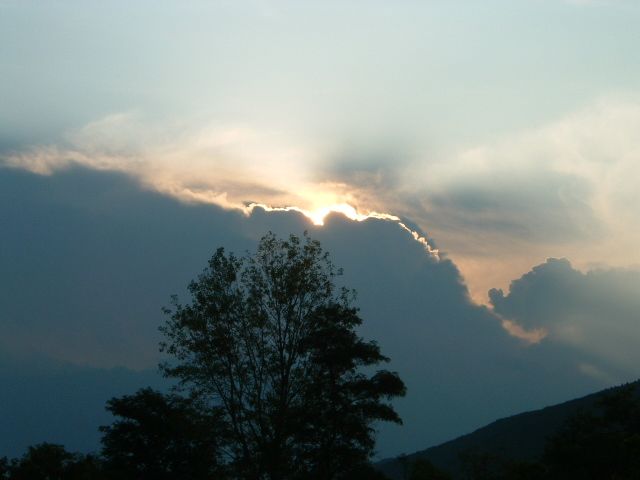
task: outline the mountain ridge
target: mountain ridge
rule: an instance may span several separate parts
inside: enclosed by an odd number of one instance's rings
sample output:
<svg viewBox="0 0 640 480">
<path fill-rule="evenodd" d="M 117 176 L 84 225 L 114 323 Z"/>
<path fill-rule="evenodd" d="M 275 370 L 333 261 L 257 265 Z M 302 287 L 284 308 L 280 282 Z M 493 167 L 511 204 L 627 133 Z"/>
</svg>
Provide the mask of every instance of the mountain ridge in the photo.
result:
<svg viewBox="0 0 640 480">
<path fill-rule="evenodd" d="M 394 480 L 403 480 L 405 466 L 419 459 L 427 460 L 440 469 L 452 475 L 454 479 L 462 478 L 462 468 L 461 455 L 487 455 L 493 458 L 504 459 L 512 461 L 536 461 L 542 455 L 547 439 L 558 431 L 568 419 L 578 412 L 592 410 L 597 402 L 605 396 L 631 386 L 636 387 L 636 395 L 640 384 L 640 380 L 612 387 L 564 402 L 498 419 L 469 433 L 435 446 L 400 457 L 382 460 L 376 463 L 377 468 Z"/>
</svg>

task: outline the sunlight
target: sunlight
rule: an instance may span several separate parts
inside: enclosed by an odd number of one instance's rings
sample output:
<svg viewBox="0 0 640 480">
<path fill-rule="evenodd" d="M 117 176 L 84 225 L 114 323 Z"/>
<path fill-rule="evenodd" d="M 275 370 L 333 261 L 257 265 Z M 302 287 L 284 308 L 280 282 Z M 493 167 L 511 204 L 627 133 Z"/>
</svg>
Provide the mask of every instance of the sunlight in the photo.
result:
<svg viewBox="0 0 640 480">
<path fill-rule="evenodd" d="M 250 203 L 244 210 L 245 214 L 250 215 L 256 207 L 268 212 L 296 212 L 300 213 L 310 220 L 315 226 L 324 226 L 326 217 L 333 213 L 338 213 L 353 221 L 362 222 L 369 219 L 373 219 L 391 221 L 410 234 L 414 240 L 422 245 L 427 253 L 436 260 L 440 260 L 439 251 L 431 245 L 426 237 L 408 227 L 399 217 L 391 214 L 372 211 L 364 213 L 359 211 L 354 207 L 346 203 L 336 204 L 321 207 L 311 210 L 309 210 L 294 206 L 280 207 L 272 207 L 264 204 L 254 203 Z"/>
</svg>

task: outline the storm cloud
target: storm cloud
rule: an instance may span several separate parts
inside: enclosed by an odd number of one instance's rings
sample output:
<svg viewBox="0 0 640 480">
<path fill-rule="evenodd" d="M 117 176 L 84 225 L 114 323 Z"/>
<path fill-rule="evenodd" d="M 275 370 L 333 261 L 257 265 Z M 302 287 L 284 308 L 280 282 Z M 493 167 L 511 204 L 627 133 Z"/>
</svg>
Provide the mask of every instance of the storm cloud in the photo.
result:
<svg viewBox="0 0 640 480">
<path fill-rule="evenodd" d="M 356 223 L 339 214 L 328 215 L 322 228 L 298 212 L 269 212 L 256 208 L 250 216 L 209 205 L 188 204 L 144 189 L 125 175 L 75 168 L 44 176 L 11 169 L 0 169 L 0 219 L 3 226 L 0 259 L 3 270 L 1 285 L 0 348 L 19 370 L 32 359 L 48 359 L 44 363 L 67 365 L 71 382 L 77 367 L 100 383 L 106 369 L 117 367 L 138 371 L 153 370 L 160 357 L 157 349 L 159 325 L 165 320 L 160 311 L 174 292 L 185 298 L 186 284 L 203 269 L 209 256 L 219 245 L 238 253 L 253 249 L 261 235 L 270 230 L 282 235 L 300 234 L 307 229 L 332 255 L 335 263 L 345 269 L 344 284 L 358 291 L 357 303 L 365 320 L 361 333 L 377 340 L 408 385 L 410 394 L 397 404 L 406 426 L 384 428 L 380 435 L 379 454 L 388 456 L 446 440 L 499 416 L 548 404 L 609 384 L 580 369 L 580 365 L 593 364 L 592 353 L 572 346 L 545 342 L 533 345 L 507 334 L 500 317 L 472 301 L 458 269 L 450 259 L 434 256 L 395 222 L 375 219 Z M 30 414 L 20 401 L 21 388 L 6 392 L 11 419 Z M 80 449 L 78 441 L 66 436 L 51 422 L 48 437 Z M 87 404 L 96 409 L 95 424 L 83 417 L 88 433 L 104 418 L 97 397 Z M 34 384 L 40 400 L 46 402 L 46 392 Z M 31 378 L 25 365 L 25 383 Z M 97 438 L 88 434 L 77 438 Z"/>
</svg>

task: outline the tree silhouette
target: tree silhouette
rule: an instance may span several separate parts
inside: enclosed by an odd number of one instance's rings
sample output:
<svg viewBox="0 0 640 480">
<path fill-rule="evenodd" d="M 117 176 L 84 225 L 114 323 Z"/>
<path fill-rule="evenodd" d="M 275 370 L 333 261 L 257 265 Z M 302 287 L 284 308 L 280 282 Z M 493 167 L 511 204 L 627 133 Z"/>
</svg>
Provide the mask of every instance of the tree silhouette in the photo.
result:
<svg viewBox="0 0 640 480">
<path fill-rule="evenodd" d="M 411 464 L 408 480 L 451 480 L 452 476 L 435 467 L 432 463 L 425 459 L 416 459 Z"/>
<path fill-rule="evenodd" d="M 42 443 L 34 446 L 30 446 L 25 454 L 20 459 L 12 460 L 10 467 L 5 464 L 1 467 L 5 469 L 5 478 L 12 480 L 97 480 L 104 479 L 99 459 L 94 456 L 67 452 L 63 446 L 49 443 Z"/>
<path fill-rule="evenodd" d="M 640 402 L 636 386 L 629 386 L 605 396 L 598 401 L 595 409 L 581 412 L 570 418 L 562 429 L 548 441 L 544 451 L 543 462 L 548 470 L 548 478 L 555 479 L 640 479 Z"/>
<path fill-rule="evenodd" d="M 351 292 L 335 287 L 335 279 L 341 272 L 334 267 L 318 242 L 293 236 L 283 241 L 270 233 L 261 239 L 255 254 L 239 258 L 219 248 L 201 275 L 188 286 L 193 300 L 184 306 L 174 297 L 169 319 L 162 329 L 166 339 L 162 349 L 173 356 L 173 362 L 162 365 L 165 375 L 179 379 L 181 387 L 222 415 L 221 443 L 233 478 L 253 479 L 331 479 L 345 477 L 350 470 L 366 461 L 374 448 L 374 421 L 401 421 L 387 400 L 405 393 L 405 386 L 396 373 L 383 370 L 371 375 L 364 374 L 362 367 L 372 367 L 387 360 L 374 342 L 364 340 L 355 333 L 361 320 L 351 304 Z"/>
<path fill-rule="evenodd" d="M 10 470 L 9 469 L 9 461 L 7 457 L 6 456 L 4 457 L 0 457 L 0 479 L 5 479 L 9 477 Z"/>
<path fill-rule="evenodd" d="M 204 412 L 191 400 L 175 395 L 168 395 L 146 388 L 133 395 L 110 399 L 106 408 L 118 419 L 112 425 L 99 428 L 104 433 L 102 440 L 105 469 L 112 478 L 138 480 L 164 480 L 217 479 L 222 477 L 223 473 L 218 461 L 219 453 L 218 449 L 219 421 L 214 414 Z"/>
</svg>

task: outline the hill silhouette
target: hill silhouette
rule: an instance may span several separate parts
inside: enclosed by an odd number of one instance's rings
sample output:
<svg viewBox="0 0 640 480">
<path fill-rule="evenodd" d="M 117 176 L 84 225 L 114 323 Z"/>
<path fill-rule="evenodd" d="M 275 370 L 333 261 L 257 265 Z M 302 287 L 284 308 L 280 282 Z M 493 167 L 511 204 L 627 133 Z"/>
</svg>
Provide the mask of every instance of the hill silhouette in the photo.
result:
<svg viewBox="0 0 640 480">
<path fill-rule="evenodd" d="M 586 396 L 534 411 L 530 411 L 497 420 L 475 431 L 439 445 L 398 458 L 383 460 L 376 465 L 380 470 L 392 479 L 403 480 L 406 466 L 419 459 L 426 460 L 456 478 L 464 478 L 463 474 L 465 458 L 506 460 L 520 462 L 533 462 L 539 460 L 543 453 L 547 440 L 561 429 L 567 420 L 579 413 L 592 411 L 600 400 L 625 388 L 632 388 L 639 394 L 640 380 L 631 383 L 603 390 Z"/>
</svg>

